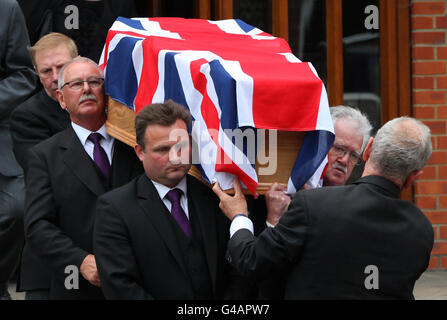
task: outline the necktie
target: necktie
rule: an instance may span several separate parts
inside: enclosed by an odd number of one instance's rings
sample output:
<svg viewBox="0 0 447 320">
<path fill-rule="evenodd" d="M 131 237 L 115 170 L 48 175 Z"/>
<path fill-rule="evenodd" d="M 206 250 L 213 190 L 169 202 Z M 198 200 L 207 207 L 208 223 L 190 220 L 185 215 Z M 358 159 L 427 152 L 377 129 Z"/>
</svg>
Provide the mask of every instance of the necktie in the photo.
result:
<svg viewBox="0 0 447 320">
<path fill-rule="evenodd" d="M 102 147 L 99 142 L 103 138 L 101 134 L 94 132 L 96 133 L 91 133 L 88 138 L 88 140 L 92 141 L 94 145 L 93 155 L 93 159 L 94 161 L 101 170 L 106 177 L 108 177 L 110 172 L 110 164 L 107 155 L 105 151 Z"/>
<path fill-rule="evenodd" d="M 185 213 L 180 204 L 180 198 L 183 192 L 180 189 L 176 188 L 169 191 L 166 196 L 170 201 L 172 205 L 171 212 L 171 213 L 175 219 L 186 235 L 190 238 L 191 236 L 191 230 L 189 221 Z"/>
</svg>

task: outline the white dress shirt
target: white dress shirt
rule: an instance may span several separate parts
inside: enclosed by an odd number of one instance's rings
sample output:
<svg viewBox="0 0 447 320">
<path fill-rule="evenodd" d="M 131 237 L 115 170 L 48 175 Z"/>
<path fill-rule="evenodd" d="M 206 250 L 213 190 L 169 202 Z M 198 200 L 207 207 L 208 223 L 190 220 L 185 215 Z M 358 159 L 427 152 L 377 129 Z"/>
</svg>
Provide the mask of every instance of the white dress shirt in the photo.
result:
<svg viewBox="0 0 447 320">
<path fill-rule="evenodd" d="M 89 156 L 93 161 L 93 155 L 94 143 L 87 138 L 93 132 L 84 128 L 72 122 L 71 124 L 82 145 Z M 113 151 L 114 147 L 114 138 L 107 133 L 105 124 L 98 130 L 96 132 L 100 133 L 104 137 L 100 140 L 100 144 L 105 151 L 107 155 L 110 165 L 112 164 Z"/>
</svg>

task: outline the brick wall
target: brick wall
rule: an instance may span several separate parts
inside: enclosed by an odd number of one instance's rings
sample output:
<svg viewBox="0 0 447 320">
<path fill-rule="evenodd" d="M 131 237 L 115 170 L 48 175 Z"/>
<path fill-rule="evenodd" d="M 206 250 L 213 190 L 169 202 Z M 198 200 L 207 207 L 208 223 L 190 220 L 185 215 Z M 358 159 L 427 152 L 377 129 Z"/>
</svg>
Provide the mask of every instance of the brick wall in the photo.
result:
<svg viewBox="0 0 447 320">
<path fill-rule="evenodd" d="M 433 154 L 422 176 L 416 181 L 414 190 L 416 203 L 424 212 L 433 225 L 435 237 L 435 242 L 432 253 L 429 269 L 447 269 L 447 0 L 436 1 L 412 0 L 412 71 L 413 115 L 428 125 L 432 132 Z"/>
</svg>

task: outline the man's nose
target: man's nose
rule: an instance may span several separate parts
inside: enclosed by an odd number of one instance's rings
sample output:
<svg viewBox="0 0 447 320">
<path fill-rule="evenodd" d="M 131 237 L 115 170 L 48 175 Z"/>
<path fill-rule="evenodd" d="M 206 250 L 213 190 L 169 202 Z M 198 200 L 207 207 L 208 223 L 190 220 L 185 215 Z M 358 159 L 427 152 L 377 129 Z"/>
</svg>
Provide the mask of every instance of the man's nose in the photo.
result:
<svg viewBox="0 0 447 320">
<path fill-rule="evenodd" d="M 91 90 L 91 88 L 89 84 L 88 85 L 88 81 L 84 81 L 83 84 L 83 91 L 86 92 L 90 92 Z"/>
<path fill-rule="evenodd" d="M 169 154 L 169 160 L 171 163 L 172 164 L 176 165 L 181 163 L 181 148 L 172 148 Z"/>
<path fill-rule="evenodd" d="M 56 68 L 52 68 L 52 80 L 53 82 L 57 82 L 58 80 L 58 69 Z"/>
<path fill-rule="evenodd" d="M 336 159 L 340 162 L 346 165 L 349 163 L 349 159 L 350 155 L 349 152 L 347 152 L 342 156 L 340 156 Z"/>
</svg>

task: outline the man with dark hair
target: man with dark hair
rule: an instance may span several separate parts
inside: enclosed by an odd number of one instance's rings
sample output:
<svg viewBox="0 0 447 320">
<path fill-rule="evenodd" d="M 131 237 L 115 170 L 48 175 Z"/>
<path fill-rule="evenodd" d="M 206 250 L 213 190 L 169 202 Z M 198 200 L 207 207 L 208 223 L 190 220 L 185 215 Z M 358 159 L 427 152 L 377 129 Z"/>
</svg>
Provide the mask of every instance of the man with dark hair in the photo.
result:
<svg viewBox="0 0 447 320">
<path fill-rule="evenodd" d="M 186 173 L 190 170 L 191 144 L 188 129 L 191 124 L 190 112 L 181 105 L 169 101 L 165 103 L 148 105 L 137 114 L 135 121 L 137 143 L 135 150 L 145 169 L 145 173 L 127 184 L 100 197 L 97 203 L 94 237 L 94 250 L 103 291 L 107 299 L 219 299 L 225 296 L 233 298 L 243 297 L 249 286 L 236 277 L 229 278 L 228 266 L 224 258 L 226 245 L 228 238 L 228 221 L 219 210 L 218 200 L 210 189 Z M 241 285 L 239 289 L 234 289 L 234 285 Z"/>
<path fill-rule="evenodd" d="M 363 177 L 351 185 L 299 191 L 294 196 L 289 208 L 274 228 L 266 228 L 256 239 L 253 235 L 251 222 L 247 217 L 247 205 L 238 180 L 235 180 L 235 197 L 230 196 L 222 192 L 217 183 L 213 189 L 221 200 L 220 206 L 228 218 L 232 220 L 230 240 L 228 246 L 232 264 L 245 273 L 265 280 L 279 265 L 290 268 L 286 278 L 284 298 L 289 299 L 413 299 L 414 283 L 427 268 L 434 239 L 432 226 L 426 217 L 413 203 L 399 199 L 399 192 L 410 185 L 420 174 L 432 151 L 429 128 L 413 118 L 401 117 L 388 122 L 378 132 L 375 138 L 370 138 L 362 157 L 366 162 Z"/>
<path fill-rule="evenodd" d="M 31 249 L 45 264 L 51 271 L 51 284 L 49 292 L 49 299 L 103 299 L 92 244 L 95 202 L 98 196 L 116 187 L 123 185 L 142 172 L 142 168 L 132 149 L 107 134 L 105 126 L 106 117 L 103 73 L 96 63 L 87 58 L 78 57 L 65 64 L 59 72 L 57 96 L 62 108 L 69 111 L 71 123 L 68 128 L 31 148 L 26 179 L 25 224 L 26 239 Z"/>
</svg>

